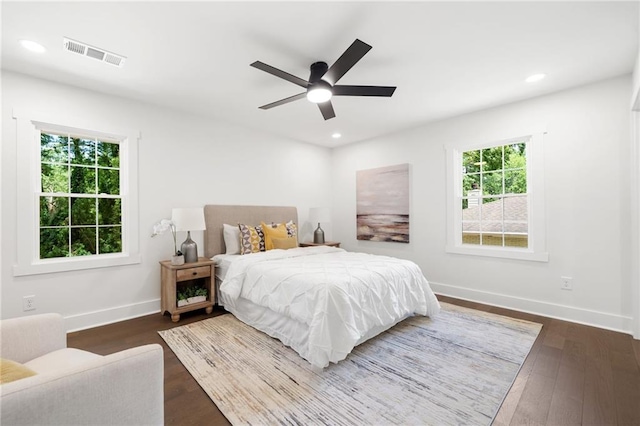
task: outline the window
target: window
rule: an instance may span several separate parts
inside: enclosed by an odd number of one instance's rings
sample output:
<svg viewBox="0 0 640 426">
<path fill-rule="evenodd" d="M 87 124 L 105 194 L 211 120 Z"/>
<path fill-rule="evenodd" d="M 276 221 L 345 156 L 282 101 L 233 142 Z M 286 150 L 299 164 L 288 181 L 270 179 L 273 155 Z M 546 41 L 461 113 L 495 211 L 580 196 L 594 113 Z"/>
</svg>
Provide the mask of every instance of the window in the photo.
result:
<svg viewBox="0 0 640 426">
<path fill-rule="evenodd" d="M 545 250 L 542 162 L 542 133 L 477 145 L 462 145 L 446 148 L 449 166 L 448 181 L 448 208 L 449 224 L 447 234 L 447 251 L 454 253 L 544 261 L 549 259 Z"/>
<path fill-rule="evenodd" d="M 486 246 L 517 247 L 528 248 L 528 206 L 526 164 L 526 148 L 529 138 L 509 142 L 508 144 L 462 152 L 462 225 L 460 230 L 463 244 Z"/>
<path fill-rule="evenodd" d="M 41 192 L 39 198 L 39 259 L 75 256 L 95 255 L 122 252 L 122 218 L 121 214 L 119 141 L 110 141 L 69 134 L 57 134 L 41 131 L 40 140 L 40 160 Z"/>
<path fill-rule="evenodd" d="M 105 127 L 103 123 L 77 122 L 25 112 L 14 111 L 17 127 L 18 180 L 17 207 L 18 236 L 17 263 L 14 268 L 14 275 L 25 275 L 139 263 L 137 228 L 138 215 L 137 200 L 137 137 L 135 132 L 93 130 Z"/>
</svg>

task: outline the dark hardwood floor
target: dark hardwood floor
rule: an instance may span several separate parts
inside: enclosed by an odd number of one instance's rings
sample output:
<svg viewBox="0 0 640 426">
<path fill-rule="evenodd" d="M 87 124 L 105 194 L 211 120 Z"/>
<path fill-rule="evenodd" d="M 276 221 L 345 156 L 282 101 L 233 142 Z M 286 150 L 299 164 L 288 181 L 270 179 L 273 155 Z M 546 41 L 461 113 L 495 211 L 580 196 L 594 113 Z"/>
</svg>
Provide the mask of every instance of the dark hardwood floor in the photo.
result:
<svg viewBox="0 0 640 426">
<path fill-rule="evenodd" d="M 586 425 L 601 426 L 610 425 L 629 426 L 640 425 L 640 341 L 634 340 L 628 335 L 515 311 L 439 296 L 439 300 L 446 302 L 516 318 L 543 323 L 543 328 L 504 402 L 493 424 L 497 426 L 516 425 L 550 425 L 555 426 Z M 69 334 L 68 345 L 104 355 L 143 344 L 158 343 L 164 347 L 165 377 L 165 424 L 170 425 L 225 425 L 229 423 L 156 332 L 210 317 L 202 311 L 183 314 L 179 323 L 172 323 L 169 316 L 151 315 Z M 223 310 L 216 308 L 211 316 L 223 314 Z"/>
</svg>

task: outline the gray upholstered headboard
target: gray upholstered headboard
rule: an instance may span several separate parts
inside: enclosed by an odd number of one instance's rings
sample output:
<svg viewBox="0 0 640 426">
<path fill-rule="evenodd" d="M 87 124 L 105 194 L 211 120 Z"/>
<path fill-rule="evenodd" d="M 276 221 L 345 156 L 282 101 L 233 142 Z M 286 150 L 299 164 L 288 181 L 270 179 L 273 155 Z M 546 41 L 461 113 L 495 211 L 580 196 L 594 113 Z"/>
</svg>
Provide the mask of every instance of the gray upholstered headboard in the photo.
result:
<svg viewBox="0 0 640 426">
<path fill-rule="evenodd" d="M 218 205 L 205 205 L 204 210 L 206 229 L 204 236 L 204 243 L 205 255 L 208 259 L 217 254 L 224 253 L 226 249 L 223 238 L 223 224 L 235 225 L 241 223 L 252 225 L 259 225 L 261 221 L 268 223 L 272 222 L 279 223 L 286 222 L 291 220 L 298 224 L 297 207 L 269 206 Z"/>
</svg>

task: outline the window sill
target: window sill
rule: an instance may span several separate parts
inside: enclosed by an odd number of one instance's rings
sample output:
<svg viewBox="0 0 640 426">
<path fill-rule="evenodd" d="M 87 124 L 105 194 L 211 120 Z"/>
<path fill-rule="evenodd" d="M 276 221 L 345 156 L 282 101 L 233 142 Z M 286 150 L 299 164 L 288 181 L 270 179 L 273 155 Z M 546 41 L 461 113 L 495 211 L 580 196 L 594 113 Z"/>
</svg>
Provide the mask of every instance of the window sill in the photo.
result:
<svg viewBox="0 0 640 426">
<path fill-rule="evenodd" d="M 508 249 L 500 247 L 486 247 L 456 246 L 446 246 L 445 251 L 448 253 L 499 258 L 543 262 L 549 262 L 549 252 L 535 252 L 526 250 Z"/>
<path fill-rule="evenodd" d="M 52 259 L 35 261 L 28 265 L 15 265 L 13 268 L 13 276 L 24 276 L 51 273 L 91 269 L 107 267 L 120 266 L 141 263 L 141 258 L 139 254 L 116 254 L 97 257 L 87 257 Z"/>
</svg>

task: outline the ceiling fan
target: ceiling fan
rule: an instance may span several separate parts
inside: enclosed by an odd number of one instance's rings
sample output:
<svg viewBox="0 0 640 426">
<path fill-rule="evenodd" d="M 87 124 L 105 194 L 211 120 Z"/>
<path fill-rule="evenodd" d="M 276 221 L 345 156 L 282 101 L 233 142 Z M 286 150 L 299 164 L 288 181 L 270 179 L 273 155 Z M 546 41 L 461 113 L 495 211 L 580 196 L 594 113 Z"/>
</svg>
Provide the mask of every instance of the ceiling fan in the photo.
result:
<svg viewBox="0 0 640 426">
<path fill-rule="evenodd" d="M 253 62 L 251 66 L 288 81 L 306 89 L 306 91 L 259 107 L 261 109 L 268 109 L 295 101 L 306 97 L 311 102 L 317 104 L 325 120 L 336 117 L 331 101 L 331 96 L 368 96 L 391 97 L 397 87 L 385 86 L 369 86 L 335 85 L 372 47 L 357 38 L 329 69 L 326 62 L 315 62 L 310 67 L 310 76 L 308 81 L 278 69 L 259 61 Z"/>
</svg>

